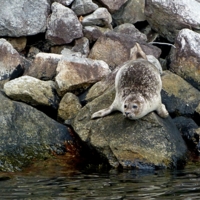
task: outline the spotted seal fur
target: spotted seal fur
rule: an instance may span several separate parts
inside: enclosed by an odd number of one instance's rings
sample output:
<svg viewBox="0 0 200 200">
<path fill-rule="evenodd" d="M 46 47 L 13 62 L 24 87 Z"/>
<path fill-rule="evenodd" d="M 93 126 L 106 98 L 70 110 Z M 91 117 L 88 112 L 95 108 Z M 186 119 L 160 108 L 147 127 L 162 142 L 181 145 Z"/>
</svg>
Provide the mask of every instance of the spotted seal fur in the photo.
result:
<svg viewBox="0 0 200 200">
<path fill-rule="evenodd" d="M 116 93 L 115 98 L 113 102 L 109 107 L 94 113 L 91 118 L 93 119 L 106 116 L 112 112 L 117 110 L 122 112 L 125 117 L 133 120 L 141 118 L 151 112 L 156 111 L 160 117 L 165 118 L 168 116 L 168 112 L 165 107 L 161 100 L 161 94 L 160 94 L 162 87 L 162 83 L 160 75 L 159 69 L 157 69 L 155 65 L 148 61 L 147 57 L 141 48 L 139 44 L 136 43 L 134 49 L 134 55 L 131 60 L 125 63 L 119 70 L 116 75 L 115 80 L 115 87 Z"/>
</svg>

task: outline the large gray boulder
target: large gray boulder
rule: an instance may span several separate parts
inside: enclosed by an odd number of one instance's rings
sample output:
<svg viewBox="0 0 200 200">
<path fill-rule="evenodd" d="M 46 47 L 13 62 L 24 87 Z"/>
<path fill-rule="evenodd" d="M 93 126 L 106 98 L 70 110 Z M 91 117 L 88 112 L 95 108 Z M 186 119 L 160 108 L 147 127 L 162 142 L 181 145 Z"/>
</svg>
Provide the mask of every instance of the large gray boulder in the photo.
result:
<svg viewBox="0 0 200 200">
<path fill-rule="evenodd" d="M 75 13 L 70 9 L 56 2 L 54 2 L 51 6 L 52 13 L 49 19 L 47 28 L 46 37 L 51 43 L 55 45 L 59 45 L 63 44 L 70 43 L 75 39 L 80 38 L 83 36 L 82 30 L 82 26 Z"/>
<path fill-rule="evenodd" d="M 200 90 L 200 48 L 199 50 L 200 42 L 200 34 L 188 29 L 185 29 L 181 30 L 176 38 L 175 43 L 176 48 L 174 50 L 174 47 L 170 53 L 170 58 L 171 62 L 170 66 L 170 70 L 183 78 L 196 88 Z"/>
<path fill-rule="evenodd" d="M 193 30 L 200 30 L 200 17 L 199 13 L 200 7 L 200 2 L 197 0 L 189 0 L 191 1 L 185 0 L 168 1 L 158 0 L 146 0 L 145 6 L 145 10 L 146 18 L 149 23 L 153 29 L 157 31 L 160 35 L 166 38 L 170 41 L 173 42 L 175 38 L 175 37 L 181 29 L 185 28 L 189 28 Z"/>
<path fill-rule="evenodd" d="M 60 124 L 48 117 L 44 114 L 36 109 L 23 103 L 19 102 L 12 101 L 6 97 L 0 92 L 0 131 L 0 171 L 13 171 L 20 170 L 24 167 L 32 163 L 33 160 L 50 158 L 54 154 L 66 154 L 66 146 L 67 142 L 72 140 L 66 127 Z"/>
<path fill-rule="evenodd" d="M 7 0 L 5 1 L 1 1 L 0 12 L 0 36 L 5 36 L 18 37 L 22 36 L 33 35 L 43 32 L 45 32 L 47 24 L 47 19 L 50 12 L 50 8 L 49 1 L 47 0 L 36 0 L 38 1 L 32 0 Z"/>
<path fill-rule="evenodd" d="M 114 86 L 109 88 L 105 93 L 88 104 L 83 108 L 81 110 L 73 121 L 72 125 L 74 129 L 79 136 L 91 149 L 95 149 L 103 158 L 106 158 L 111 166 L 116 168 L 121 166 L 124 168 L 150 169 L 163 168 L 175 168 L 184 164 L 187 148 L 179 132 L 171 120 L 170 117 L 166 119 L 161 119 L 156 113 L 151 113 L 143 118 L 138 120 L 133 120 L 125 119 L 121 113 L 117 112 L 105 117 L 94 120 L 91 120 L 91 115 L 98 110 L 108 107 L 113 101 L 115 94 Z"/>
</svg>

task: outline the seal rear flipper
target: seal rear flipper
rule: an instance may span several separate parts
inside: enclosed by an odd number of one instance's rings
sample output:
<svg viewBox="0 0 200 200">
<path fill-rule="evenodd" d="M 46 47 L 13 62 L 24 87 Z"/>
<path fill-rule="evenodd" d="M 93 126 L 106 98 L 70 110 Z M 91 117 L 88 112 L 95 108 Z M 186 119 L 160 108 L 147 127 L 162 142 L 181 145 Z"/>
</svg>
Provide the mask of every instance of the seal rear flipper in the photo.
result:
<svg viewBox="0 0 200 200">
<path fill-rule="evenodd" d="M 166 108 L 164 104 L 160 104 L 160 106 L 158 107 L 156 111 L 160 117 L 165 118 L 167 118 L 169 115 L 168 110 L 167 112 Z"/>
<path fill-rule="evenodd" d="M 93 119 L 103 117 L 109 114 L 113 111 L 114 111 L 113 107 L 111 105 L 110 107 L 100 110 L 92 114 L 91 119 Z"/>
</svg>

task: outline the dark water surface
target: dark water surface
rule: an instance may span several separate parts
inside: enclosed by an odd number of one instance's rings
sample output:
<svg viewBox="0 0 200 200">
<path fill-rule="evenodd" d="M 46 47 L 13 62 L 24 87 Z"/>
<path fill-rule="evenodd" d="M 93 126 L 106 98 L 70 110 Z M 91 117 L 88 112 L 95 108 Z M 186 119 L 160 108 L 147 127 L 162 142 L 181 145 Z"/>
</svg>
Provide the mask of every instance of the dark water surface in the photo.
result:
<svg viewBox="0 0 200 200">
<path fill-rule="evenodd" d="M 168 199 L 187 200 L 200 199 L 200 165 L 199 163 L 187 165 L 184 170 L 167 170 L 151 171 L 133 170 L 118 172 L 114 170 L 106 172 L 97 172 L 77 170 L 72 167 L 72 163 L 68 164 L 56 160 L 52 163 L 44 162 L 37 164 L 22 172 L 14 173 L 0 173 L 0 199 L 56 199 L 60 200 L 77 199 L 112 199 L 116 200 L 121 199 L 125 200 L 132 199 L 138 200 L 142 199 L 146 199 L 150 200 L 155 199 Z"/>
</svg>

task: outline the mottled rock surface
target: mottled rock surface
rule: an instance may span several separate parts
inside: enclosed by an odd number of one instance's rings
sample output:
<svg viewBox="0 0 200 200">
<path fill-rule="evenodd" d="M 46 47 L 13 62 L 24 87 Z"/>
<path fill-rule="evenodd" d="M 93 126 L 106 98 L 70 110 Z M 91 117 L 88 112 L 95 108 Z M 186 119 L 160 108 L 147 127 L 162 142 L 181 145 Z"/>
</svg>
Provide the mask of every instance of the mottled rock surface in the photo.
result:
<svg viewBox="0 0 200 200">
<path fill-rule="evenodd" d="M 59 101 L 58 97 L 56 93 L 56 87 L 55 82 L 51 81 L 42 81 L 33 77 L 27 76 L 23 76 L 18 78 L 17 78 L 8 82 L 4 85 L 4 90 L 6 94 L 6 95 L 15 100 L 21 101 L 25 102 L 34 106 L 48 106 L 54 109 L 57 109 Z"/>
<path fill-rule="evenodd" d="M 25 48 L 27 44 L 27 38 L 25 37 L 21 37 L 17 38 L 13 37 L 14 38 L 10 37 L 8 38 L 7 39 L 7 40 L 13 47 L 15 49 L 19 52 L 23 51 Z"/>
<path fill-rule="evenodd" d="M 70 9 L 56 2 L 54 2 L 51 7 L 52 11 L 52 13 L 49 19 L 46 34 L 46 39 L 48 39 L 51 43 L 55 45 L 59 45 L 69 43 L 73 41 L 73 40 L 77 38 L 81 38 L 83 35 L 82 30 L 82 26 L 75 13 Z"/>
<path fill-rule="evenodd" d="M 154 113 L 152 113 L 139 120 L 126 120 L 120 112 L 113 113 L 106 117 L 94 120 L 91 120 L 91 116 L 94 112 L 107 107 L 111 104 L 114 98 L 115 94 L 114 88 L 109 90 L 102 95 L 86 105 L 78 114 L 73 122 L 74 129 L 82 140 L 88 144 L 91 148 L 95 148 L 99 153 L 101 155 L 106 158 L 112 167 L 117 167 L 121 166 L 124 168 L 150 169 L 163 168 L 172 168 L 180 166 L 185 162 L 185 154 L 187 149 L 183 140 L 180 134 L 170 119 L 170 118 L 163 120 Z"/>
<path fill-rule="evenodd" d="M 118 25 L 125 23 L 128 23 L 135 24 L 136 22 L 145 21 L 146 19 L 144 12 L 145 0 L 130 0 L 123 4 L 118 11 L 114 12 L 112 16 L 113 18 L 114 23 L 116 23 Z"/>
<path fill-rule="evenodd" d="M 66 127 L 58 123 L 37 110 L 23 103 L 19 102 L 12 101 L 6 97 L 0 91 L 0 122 L 1 120 L 0 127 L 0 171 L 15 171 L 20 170 L 24 167 L 30 164 L 35 160 L 40 159 L 45 159 L 49 157 L 53 154 L 66 154 L 65 143 L 72 140 Z"/>
<path fill-rule="evenodd" d="M 87 57 L 90 51 L 90 46 L 89 41 L 86 37 L 82 37 L 82 38 L 75 40 L 75 44 L 72 49 L 72 51 L 79 52 L 86 57 Z"/>
<path fill-rule="evenodd" d="M 70 56 L 62 60 L 58 63 L 57 72 L 58 73 L 55 79 L 58 88 L 57 90 L 59 95 L 62 96 L 67 92 L 79 90 L 88 88 L 90 85 L 96 82 L 101 80 L 104 77 L 110 72 L 109 66 L 103 61 L 99 60 L 94 60 L 87 58 L 82 58 L 74 56 L 70 57 Z"/>
<path fill-rule="evenodd" d="M 143 41 L 147 41 L 147 36 L 139 31 L 133 24 L 127 23 L 123 23 L 125 24 L 122 24 L 114 28 L 113 31 L 123 34 L 124 34 L 128 37 L 134 37 L 136 39 Z"/>
<path fill-rule="evenodd" d="M 6 0 L 8 1 L 3 1 L 1 2 L 0 11 L 0 36 L 5 36 L 18 37 L 23 36 L 34 35 L 46 31 L 47 21 L 48 16 L 50 12 L 50 5 L 48 0 L 28 0 L 30 1 L 24 0 Z"/>
<path fill-rule="evenodd" d="M 38 79 L 45 80 L 53 80 L 56 75 L 56 70 L 58 63 L 61 59 L 62 55 L 61 54 L 43 53 L 38 53 L 35 57 L 35 58 L 32 63 L 30 67 L 29 67 L 27 71 L 25 71 L 24 75 L 26 75 L 34 77 Z"/>
<path fill-rule="evenodd" d="M 85 26 L 89 26 L 96 25 L 102 27 L 111 27 L 112 18 L 111 15 L 106 8 L 99 8 L 96 10 L 91 14 L 84 17 L 83 16 L 82 23 Z"/>
<path fill-rule="evenodd" d="M 81 108 L 82 107 L 77 96 L 72 93 L 66 93 L 61 100 L 59 104 L 58 113 L 58 120 L 63 121 L 71 119 L 75 117 L 78 112 Z"/>
<path fill-rule="evenodd" d="M 121 6 L 127 2 L 127 0 L 114 0 L 116 1 L 110 0 L 99 0 L 104 6 L 105 4 L 105 8 L 106 6 L 108 10 L 112 13 L 120 9 Z"/>
<path fill-rule="evenodd" d="M 134 35 L 129 37 L 128 38 L 126 34 L 118 33 L 111 31 L 110 31 L 99 38 L 91 50 L 89 56 L 89 58 L 93 59 L 102 60 L 104 61 L 113 69 L 117 66 L 125 62 L 130 59 L 130 51 L 134 46 L 137 41 L 140 45 L 143 51 L 148 55 L 154 55 L 155 57 L 159 57 L 161 52 L 157 47 L 150 45 L 147 44 L 142 41 L 139 41 L 137 37 L 135 39 Z"/>
<path fill-rule="evenodd" d="M 0 39 L 0 85 L 2 85 L 7 81 L 13 77 L 13 78 L 23 74 L 24 70 L 24 61 L 22 57 L 20 55 L 13 47 L 9 42 L 4 39 Z"/>
<path fill-rule="evenodd" d="M 72 4 L 71 9 L 75 12 L 77 16 L 85 15 L 90 13 L 94 11 L 98 8 L 98 5 L 92 2 L 94 1 L 91 0 L 74 0 Z"/>
</svg>

